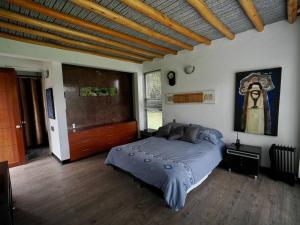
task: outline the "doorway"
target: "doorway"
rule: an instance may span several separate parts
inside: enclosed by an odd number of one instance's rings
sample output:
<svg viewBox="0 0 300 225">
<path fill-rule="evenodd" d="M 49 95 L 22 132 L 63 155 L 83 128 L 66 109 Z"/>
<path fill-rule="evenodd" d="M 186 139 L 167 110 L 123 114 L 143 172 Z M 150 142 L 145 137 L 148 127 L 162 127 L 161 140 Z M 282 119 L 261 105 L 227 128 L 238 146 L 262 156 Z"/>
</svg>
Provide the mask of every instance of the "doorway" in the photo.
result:
<svg viewBox="0 0 300 225">
<path fill-rule="evenodd" d="M 45 97 L 43 85 L 42 74 L 37 72 L 33 72 L 17 71 L 17 76 L 18 84 L 22 123 L 24 133 L 25 159 L 28 162 L 42 158 L 50 155 L 49 145 L 46 122 L 45 103 Z"/>
</svg>

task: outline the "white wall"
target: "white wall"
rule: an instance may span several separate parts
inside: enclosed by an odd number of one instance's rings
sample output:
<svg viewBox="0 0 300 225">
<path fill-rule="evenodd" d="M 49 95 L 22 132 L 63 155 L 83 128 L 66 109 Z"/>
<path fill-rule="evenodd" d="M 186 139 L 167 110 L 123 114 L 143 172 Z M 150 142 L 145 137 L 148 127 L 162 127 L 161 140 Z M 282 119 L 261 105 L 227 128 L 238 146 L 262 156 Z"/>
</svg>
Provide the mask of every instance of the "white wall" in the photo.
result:
<svg viewBox="0 0 300 225">
<path fill-rule="evenodd" d="M 45 89 L 49 88 L 53 88 L 53 95 L 55 112 L 56 118 L 54 119 L 49 119 L 49 127 L 48 125 L 50 136 L 50 143 L 52 151 L 59 159 L 64 160 L 69 159 L 70 157 L 68 139 L 68 133 L 66 115 L 66 104 L 64 96 L 63 75 L 62 70 L 61 63 L 52 61 L 54 62 L 45 62 L 44 67 L 49 73 L 49 77 L 45 79 Z"/>
<path fill-rule="evenodd" d="M 42 72 L 44 68 L 44 66 L 43 62 L 36 60 L 27 59 L 23 58 L 7 56 L 1 55 L 1 51 L 0 54 L 0 67 L 5 68 L 14 68 L 14 69 L 22 71 L 22 70 L 26 71 L 37 72 Z"/>
<path fill-rule="evenodd" d="M 62 63 L 85 66 L 89 66 L 97 68 L 108 69 L 134 73 L 135 102 L 136 107 L 135 110 L 136 118 L 139 124 L 141 130 L 144 128 L 144 115 L 143 88 L 143 82 L 142 65 L 90 55 L 76 52 L 57 49 L 41 46 L 0 38 L 0 67 L 10 67 L 30 71 L 49 71 L 50 75 L 48 79 L 45 79 L 45 88 L 52 87 L 53 89 L 54 101 L 56 116 L 56 120 L 49 119 L 49 127 L 53 127 L 55 131 L 50 131 L 50 145 L 53 153 L 61 160 L 69 159 L 70 155 L 69 150 L 68 138 L 66 118 L 66 105 L 64 97 L 64 93 L 62 71 Z"/>
<path fill-rule="evenodd" d="M 263 151 L 262 166 L 269 166 L 268 149 L 272 143 L 291 145 L 299 147 L 299 128 L 300 122 L 299 117 L 300 103 L 299 99 L 300 73 L 300 21 L 298 20 L 296 24 L 291 25 L 284 21 L 279 22 L 265 27 L 265 31 L 260 33 L 253 30 L 236 35 L 236 39 L 232 41 L 226 39 L 214 40 L 211 46 L 198 45 L 193 51 L 182 51 L 176 56 L 168 56 L 163 59 L 145 63 L 143 68 L 144 72 L 160 69 L 162 70 L 162 84 L 163 94 L 190 91 L 196 91 L 210 89 L 215 90 L 216 94 L 216 104 L 195 104 L 167 105 L 163 103 L 163 116 L 165 122 L 171 121 L 174 117 L 178 122 L 195 123 L 219 129 L 224 135 L 224 139 L 226 143 L 234 142 L 236 134 L 233 130 L 234 122 L 235 78 L 236 72 L 276 67 L 282 67 L 282 76 L 279 117 L 278 137 L 246 134 L 242 133 L 240 137 L 242 143 L 259 145 L 263 147 Z M 172 87 L 167 84 L 166 73 L 171 70 L 177 71 L 177 81 L 176 85 Z M 185 75 L 183 71 L 183 66 L 192 64 L 197 68 L 192 75 Z"/>
</svg>

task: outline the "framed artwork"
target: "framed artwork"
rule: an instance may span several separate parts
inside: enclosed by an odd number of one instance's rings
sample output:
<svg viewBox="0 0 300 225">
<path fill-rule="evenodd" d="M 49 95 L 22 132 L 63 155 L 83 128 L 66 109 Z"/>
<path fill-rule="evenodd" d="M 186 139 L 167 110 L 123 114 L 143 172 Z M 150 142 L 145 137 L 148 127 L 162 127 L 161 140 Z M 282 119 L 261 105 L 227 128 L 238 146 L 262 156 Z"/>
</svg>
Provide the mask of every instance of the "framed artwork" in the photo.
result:
<svg viewBox="0 0 300 225">
<path fill-rule="evenodd" d="M 52 88 L 48 88 L 47 90 L 46 88 L 46 102 L 47 106 L 48 118 L 55 119 L 55 110 L 54 105 L 53 94 L 53 90 Z"/>
<path fill-rule="evenodd" d="M 236 73 L 236 83 L 235 88 L 236 92 L 235 97 L 235 112 L 234 129 L 235 131 L 263 135 L 277 136 L 278 132 L 278 119 L 280 95 L 281 77 L 282 67 L 278 68 L 266 69 L 261 70 L 242 72 Z"/>
<path fill-rule="evenodd" d="M 182 93 L 166 94 L 166 104 L 171 104 L 190 103 L 199 103 L 214 104 L 215 102 L 215 91 L 213 90 L 205 90 L 207 91 L 192 92 L 186 93 Z"/>
<path fill-rule="evenodd" d="M 81 87 L 79 91 L 80 95 L 81 96 L 85 97 L 94 96 L 116 96 L 117 94 L 117 88 L 108 88 L 90 87 Z"/>
</svg>

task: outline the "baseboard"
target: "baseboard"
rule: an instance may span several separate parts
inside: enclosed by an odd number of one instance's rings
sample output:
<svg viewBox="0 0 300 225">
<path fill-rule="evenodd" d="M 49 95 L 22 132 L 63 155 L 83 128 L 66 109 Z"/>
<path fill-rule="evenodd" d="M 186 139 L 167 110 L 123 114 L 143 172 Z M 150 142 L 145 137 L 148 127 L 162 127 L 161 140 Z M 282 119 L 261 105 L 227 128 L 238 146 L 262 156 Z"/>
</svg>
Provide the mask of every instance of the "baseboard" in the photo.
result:
<svg viewBox="0 0 300 225">
<path fill-rule="evenodd" d="M 67 164 L 71 162 L 70 159 L 64 160 L 60 160 L 55 154 L 51 153 L 52 156 L 59 162 L 63 165 Z"/>
</svg>

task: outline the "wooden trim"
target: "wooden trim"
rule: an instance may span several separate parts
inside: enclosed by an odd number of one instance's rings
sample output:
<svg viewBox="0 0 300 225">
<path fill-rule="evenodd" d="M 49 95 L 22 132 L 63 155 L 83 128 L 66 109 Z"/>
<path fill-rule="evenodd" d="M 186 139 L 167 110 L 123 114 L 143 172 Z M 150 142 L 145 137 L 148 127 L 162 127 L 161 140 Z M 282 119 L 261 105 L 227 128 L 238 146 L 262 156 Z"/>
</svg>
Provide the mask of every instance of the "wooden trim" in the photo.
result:
<svg viewBox="0 0 300 225">
<path fill-rule="evenodd" d="M 100 37 L 70 29 L 65 27 L 50 23 L 39 20 L 34 19 L 15 13 L 1 9 L 0 10 L 0 17 L 17 21 L 24 23 L 29 24 L 43 28 L 52 30 L 66 34 L 89 40 L 123 49 L 129 50 L 129 51 L 152 57 L 158 57 L 162 58 L 164 56 L 159 54 L 150 52 L 142 49 L 140 49 L 127 45 L 114 41 L 106 39 Z"/>
<path fill-rule="evenodd" d="M 60 49 L 88 54 L 95 55 L 107 58 L 124 61 L 141 64 L 143 63 L 140 61 L 122 58 L 121 57 L 113 56 L 108 55 L 100 53 L 93 51 L 91 51 L 79 49 L 68 47 L 58 45 L 40 41 L 30 39 L 21 37 L 19 37 L 12 35 L 0 32 L 0 37 L 17 41 L 24 42 L 37 45 L 43 46 Z"/>
<path fill-rule="evenodd" d="M 178 40 L 157 32 L 149 28 L 132 21 L 98 4 L 88 0 L 69 0 L 72 2 L 84 8 L 93 12 L 109 19 L 115 22 L 149 36 L 166 42 L 173 45 L 186 49 L 191 50 L 193 49 L 193 46 L 184 43 Z"/>
<path fill-rule="evenodd" d="M 200 35 L 183 26 L 172 20 L 166 16 L 162 13 L 153 8 L 139 0 L 121 0 L 121 2 L 122 2 L 130 7 L 143 14 L 163 24 L 168 27 L 184 35 L 187 37 L 192 39 L 200 43 L 203 43 L 208 45 L 212 42 L 207 38 Z"/>
<path fill-rule="evenodd" d="M 61 20 L 65 21 L 72 24 L 77 25 L 84 28 L 92 30 L 109 35 L 134 43 L 138 44 L 143 45 L 151 49 L 155 49 L 156 50 L 161 51 L 172 54 L 177 54 L 177 52 L 171 49 L 158 45 L 155 44 L 145 40 L 135 37 L 116 31 L 115 31 L 94 23 L 86 21 L 80 19 L 66 14 L 60 13 L 52 9 L 50 9 L 39 4 L 31 0 L 9 0 L 9 2 L 24 8 L 41 13 L 42 14 Z"/>
<path fill-rule="evenodd" d="M 187 0 L 200 14 L 203 18 L 220 32 L 226 37 L 231 40 L 235 39 L 235 35 L 230 31 L 228 27 L 223 24 L 214 14 L 208 7 L 203 0 Z"/>
<path fill-rule="evenodd" d="M 257 31 L 261 32 L 262 31 L 264 30 L 264 25 L 260 17 L 259 13 L 258 13 L 252 0 L 239 0 L 239 1 L 241 5 L 248 17 L 251 21 L 255 27 Z"/>
<path fill-rule="evenodd" d="M 65 38 L 52 34 L 35 30 L 7 23 L 3 22 L 0 21 L 0 27 L 6 28 L 7 29 L 21 32 L 46 38 L 72 45 L 78 46 L 92 50 L 94 49 L 96 50 L 103 51 L 109 53 L 117 54 L 121 56 L 130 57 L 134 58 L 138 60 L 144 60 L 149 61 L 150 59 L 130 53 L 123 52 L 119 50 L 112 49 L 100 46 L 94 45 Z"/>
<path fill-rule="evenodd" d="M 288 0 L 287 3 L 287 10 L 288 18 L 288 22 L 291 24 L 295 22 L 297 18 L 298 2 L 298 0 Z"/>
</svg>

